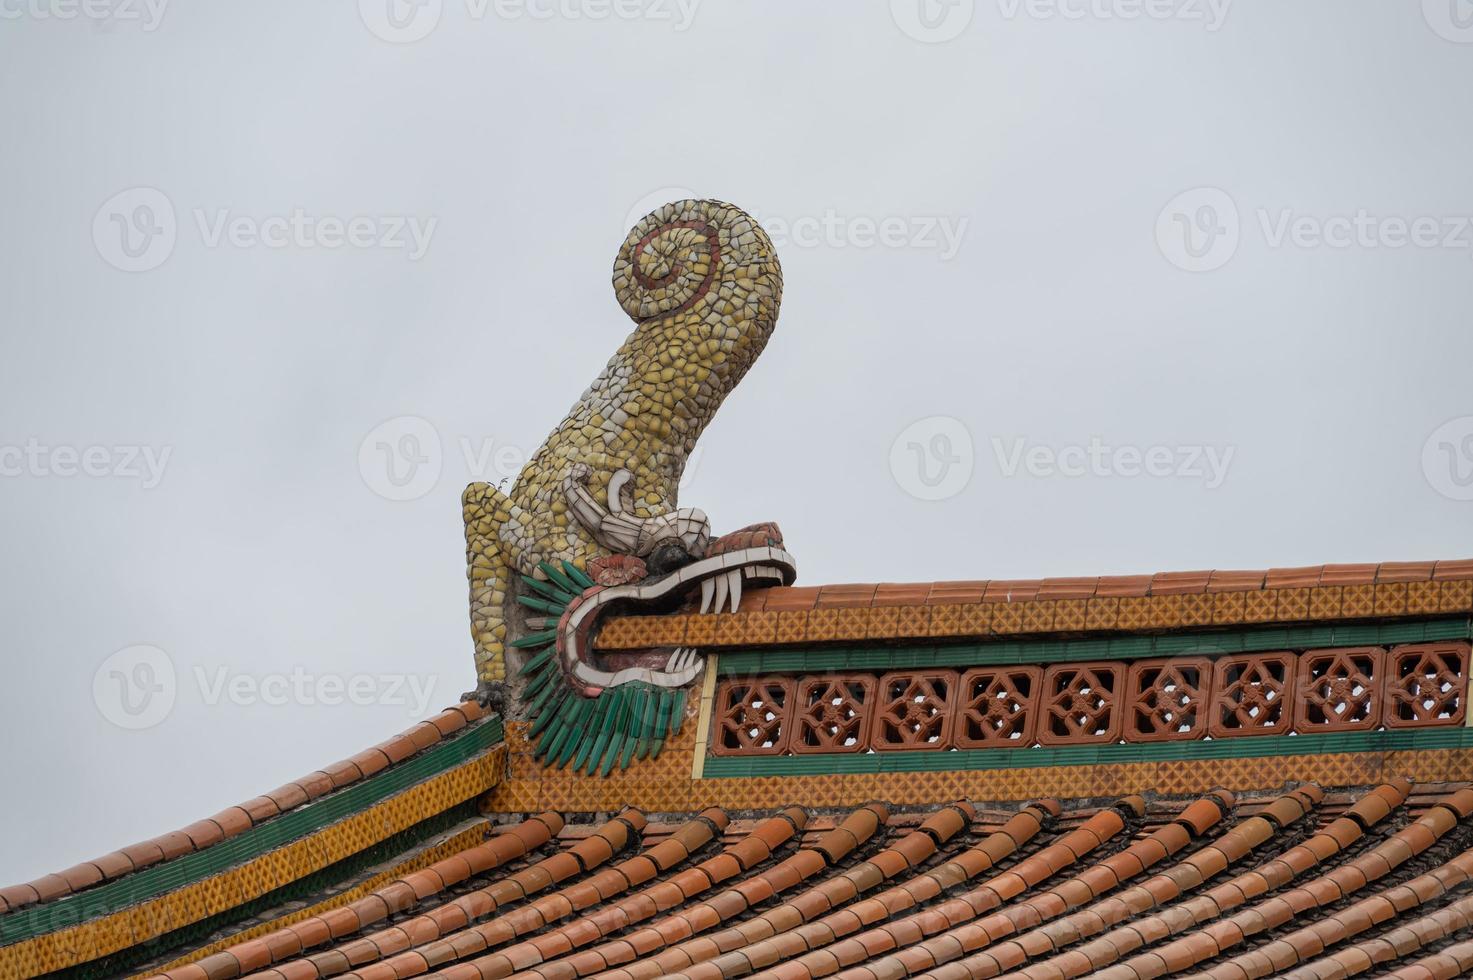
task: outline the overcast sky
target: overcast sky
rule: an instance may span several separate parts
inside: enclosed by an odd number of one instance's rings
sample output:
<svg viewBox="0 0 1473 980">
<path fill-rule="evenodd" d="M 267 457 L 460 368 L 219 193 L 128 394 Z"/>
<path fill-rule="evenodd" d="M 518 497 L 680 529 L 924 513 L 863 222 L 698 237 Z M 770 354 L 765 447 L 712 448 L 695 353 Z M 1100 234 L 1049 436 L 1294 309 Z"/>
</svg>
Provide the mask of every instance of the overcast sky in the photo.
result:
<svg viewBox="0 0 1473 980">
<path fill-rule="evenodd" d="M 1030 577 L 1473 556 L 1473 228 L 1473 7 L 1465 0 L 997 0 L 818 2 L 702 0 L 468 0 L 206 3 L 201 0 L 0 0 L 0 471 L 0 619 L 3 635 L 0 882 L 21 881 L 205 816 L 390 736 L 473 687 L 458 493 L 472 477 L 503 478 L 558 422 L 630 328 L 608 286 L 612 259 L 631 219 L 668 197 L 717 196 L 758 214 L 778 242 L 787 293 L 772 343 L 705 435 L 681 503 L 706 509 L 718 533 L 761 519 L 780 523 L 805 583 Z"/>
</svg>

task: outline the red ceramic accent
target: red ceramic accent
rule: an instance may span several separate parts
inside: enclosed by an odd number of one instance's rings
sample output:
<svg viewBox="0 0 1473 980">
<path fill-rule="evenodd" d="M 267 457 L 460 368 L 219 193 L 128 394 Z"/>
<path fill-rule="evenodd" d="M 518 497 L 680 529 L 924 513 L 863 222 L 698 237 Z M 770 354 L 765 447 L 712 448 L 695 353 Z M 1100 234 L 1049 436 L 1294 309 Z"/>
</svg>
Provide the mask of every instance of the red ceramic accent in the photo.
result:
<svg viewBox="0 0 1473 980">
<path fill-rule="evenodd" d="M 1470 645 L 1465 641 L 1440 641 L 1428 643 L 1403 645 L 1392 648 L 1388 654 L 1384 693 L 1384 724 L 1390 729 L 1462 724 L 1466 714 L 1469 657 Z"/>
<path fill-rule="evenodd" d="M 793 683 L 791 679 L 780 677 L 760 677 L 752 679 L 731 679 L 722 682 L 717 691 L 714 705 L 711 750 L 715 755 L 777 755 L 786 748 L 792 708 Z"/>
<path fill-rule="evenodd" d="M 1023 747 L 1033 744 L 1038 713 L 1037 703 L 1043 672 L 1041 667 L 1020 666 L 1016 667 L 978 667 L 967 671 L 960 677 L 958 701 L 960 711 L 953 740 L 958 748 L 984 748 Z"/>
<path fill-rule="evenodd" d="M 1287 652 L 1248 654 L 1224 657 L 1216 661 L 1212 685 L 1213 716 L 1208 732 L 1215 738 L 1281 734 L 1290 731 L 1293 721 L 1292 701 L 1295 676 L 1295 657 Z"/>
<path fill-rule="evenodd" d="M 950 747 L 959 677 L 955 672 L 938 669 L 887 673 L 880 678 L 876 708 L 870 734 L 870 746 L 877 751 L 943 749 Z"/>
<path fill-rule="evenodd" d="M 615 554 L 593 558 L 588 564 L 589 575 L 598 585 L 612 587 L 642 581 L 648 574 L 646 564 L 641 558 L 632 555 Z"/>
<path fill-rule="evenodd" d="M 1298 659 L 1294 712 L 1294 729 L 1300 733 L 1369 730 L 1380 724 L 1385 651 L 1380 647 L 1356 647 L 1305 651 Z"/>
<path fill-rule="evenodd" d="M 870 713 L 873 707 L 875 680 L 871 675 L 848 674 L 805 677 L 798 680 L 794 716 L 794 725 L 787 749 L 798 754 L 859 752 L 866 748 Z"/>
<path fill-rule="evenodd" d="M 1127 708 L 1124 723 L 1124 739 L 1128 742 L 1153 742 L 1198 739 L 1206 734 L 1208 723 L 1209 687 L 1212 675 L 1212 661 L 1202 657 L 1150 658 L 1132 663 L 1129 670 Z"/>
<path fill-rule="evenodd" d="M 1079 664 L 1062 664 L 1046 668 L 1042 683 L 1041 710 L 1037 737 L 1040 744 L 1058 746 L 1065 745 L 1111 743 L 1119 739 L 1122 712 L 1121 707 L 1125 678 L 1125 664 L 1118 662 L 1091 662 Z"/>
</svg>

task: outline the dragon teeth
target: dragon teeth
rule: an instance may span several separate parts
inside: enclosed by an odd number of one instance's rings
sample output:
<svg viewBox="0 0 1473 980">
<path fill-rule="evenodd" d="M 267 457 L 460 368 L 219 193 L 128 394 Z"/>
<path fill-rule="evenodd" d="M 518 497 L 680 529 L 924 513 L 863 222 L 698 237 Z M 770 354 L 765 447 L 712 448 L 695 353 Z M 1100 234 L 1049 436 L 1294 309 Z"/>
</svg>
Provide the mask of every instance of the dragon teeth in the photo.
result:
<svg viewBox="0 0 1473 980">
<path fill-rule="evenodd" d="M 713 610 L 719 613 L 726 602 L 729 590 L 729 574 L 723 574 L 718 576 L 714 579 L 715 601 Z"/>
</svg>

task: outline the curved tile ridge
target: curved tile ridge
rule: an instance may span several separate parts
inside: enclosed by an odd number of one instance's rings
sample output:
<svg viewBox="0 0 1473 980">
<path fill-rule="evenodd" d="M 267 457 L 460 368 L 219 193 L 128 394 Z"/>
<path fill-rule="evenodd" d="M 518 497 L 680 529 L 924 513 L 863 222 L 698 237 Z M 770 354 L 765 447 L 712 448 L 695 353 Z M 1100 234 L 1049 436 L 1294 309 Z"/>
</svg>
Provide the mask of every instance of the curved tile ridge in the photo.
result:
<svg viewBox="0 0 1473 980">
<path fill-rule="evenodd" d="M 935 838 L 928 841 L 927 824 L 864 861 L 829 878 L 779 906 L 729 928 L 685 942 L 621 968 L 598 974 L 593 980 L 648 980 L 743 950 L 731 965 L 749 970 L 778 961 L 778 949 L 771 949 L 770 959 L 755 946 L 778 937 L 778 945 L 800 940 L 806 925 L 819 916 L 826 916 L 813 925 L 820 935 L 839 926 L 839 920 L 854 921 L 851 930 L 933 898 L 989 870 L 1030 841 L 1045 825 L 1063 812 L 1059 801 L 1049 798 L 1028 804 L 996 831 L 950 859 L 902 884 L 834 912 L 850 901 L 930 859 L 935 851 Z"/>
<path fill-rule="evenodd" d="M 574 913 L 608 900 L 685 863 L 692 855 L 720 836 L 730 822 L 724 810 L 710 807 L 682 825 L 667 838 L 610 867 L 604 868 L 574 883 L 478 924 L 447 933 L 427 943 L 404 950 L 394 949 L 355 963 L 350 977 L 404 977 L 422 974 L 441 964 L 477 954 L 562 921 Z"/>
<path fill-rule="evenodd" d="M 1459 932 L 1473 927 L 1473 895 L 1455 901 L 1440 909 L 1412 921 L 1392 928 L 1375 937 L 1285 973 L 1285 980 L 1328 980 L 1359 975 L 1374 967 L 1402 959 L 1427 946 L 1450 938 Z M 1473 956 L 1460 969 L 1473 972 Z M 1445 975 L 1458 976 L 1456 964 L 1453 971 Z M 1402 969 L 1418 966 L 1415 962 Z"/>
<path fill-rule="evenodd" d="M 1078 827 L 975 888 L 880 928 L 861 934 L 858 949 L 872 942 L 875 954 L 892 949 L 895 935 L 913 935 L 916 939 L 950 925 L 969 921 L 992 911 L 1085 858 L 1089 854 L 1127 830 L 1126 808 L 1139 817 L 1145 813 L 1144 799 L 1134 795 L 1096 813 Z M 759 980 L 795 980 L 832 974 L 846 965 L 827 947 L 866 924 L 856 916 L 848 920 L 839 919 L 838 928 L 810 929 L 799 933 L 798 942 L 782 941 L 782 949 L 775 950 L 783 960 L 754 975 Z M 717 976 L 734 977 L 741 973 L 727 971 L 726 964 L 744 952 L 740 951 L 687 972 L 684 976 L 690 980 L 714 980 Z"/>
<path fill-rule="evenodd" d="M 1183 812 L 1151 833 L 1062 883 L 981 919 L 957 925 L 946 916 L 922 913 L 913 921 L 901 920 L 825 949 L 845 969 L 837 975 L 840 980 L 894 980 L 920 973 L 1028 928 L 1046 922 L 1097 899 L 1181 851 L 1216 826 L 1227 814 L 1233 798 L 1211 794 L 1190 804 Z M 878 951 L 895 950 L 888 955 L 871 959 Z"/>
<path fill-rule="evenodd" d="M 624 811 L 575 844 L 525 868 L 384 929 L 312 955 L 278 964 L 275 968 L 250 974 L 246 980 L 312 980 L 333 976 L 416 945 L 431 943 L 443 936 L 483 920 L 507 904 L 527 899 L 578 875 L 598 869 L 638 837 L 647 824 L 642 812 L 631 809 Z M 346 934 L 357 931 L 351 922 L 336 924 Z M 184 980 L 201 980 L 194 976 Z"/>
<path fill-rule="evenodd" d="M 448 709 L 371 748 L 288 783 L 279 788 L 166 834 L 137 843 L 30 882 L 0 888 L 0 915 L 71 895 L 170 859 L 207 848 L 234 837 L 270 819 L 365 778 L 402 761 L 486 716 L 489 712 L 474 702 L 467 702 Z"/>
<path fill-rule="evenodd" d="M 773 852 L 805 827 L 810 816 L 804 808 L 792 806 L 763 821 L 742 839 L 724 848 L 721 853 L 629 896 L 536 937 L 485 956 L 446 968 L 432 975 L 447 980 L 498 980 L 612 935 L 621 930 L 678 906 L 726 881 L 747 873 L 770 858 Z M 387 973 L 370 977 L 365 975 L 363 980 L 392 980 Z M 401 969 L 397 977 L 407 976 Z"/>
<path fill-rule="evenodd" d="M 1417 960 L 1383 976 L 1378 980 L 1455 980 L 1473 973 L 1473 938 L 1449 945 L 1440 951 Z"/>
<path fill-rule="evenodd" d="M 1380 843 L 1314 879 L 1206 925 L 1197 931 L 1094 974 L 1101 980 L 1148 980 L 1186 969 L 1231 950 L 1259 933 L 1282 927 L 1298 915 L 1347 898 L 1429 848 L 1473 812 L 1473 790 L 1463 790 L 1432 806 L 1425 814 Z M 1400 806 L 1407 794 L 1403 787 L 1381 786 L 1359 802 L 1371 801 L 1380 818 L 1392 810 L 1391 798 L 1400 797 L 1394 805 Z"/>
<path fill-rule="evenodd" d="M 1193 928 L 1280 887 L 1343 851 L 1405 800 L 1412 784 L 1400 779 L 1364 794 L 1348 811 L 1305 840 L 1268 861 L 1175 905 L 1133 920 L 1060 955 L 1006 975 L 1009 980 L 1070 980 L 1103 968 L 1142 947 Z M 1294 803 L 1295 796 L 1311 790 L 1309 800 L 1316 805 L 1323 797 L 1317 787 L 1305 787 L 1275 801 L 1261 813 L 1283 828 L 1304 814 Z M 960 980 L 971 977 L 972 962 L 966 961 L 946 965 L 925 975 L 925 980 Z M 1189 889 L 1197 887 L 1190 874 L 1183 884 Z M 1163 901 L 1176 896 L 1163 893 Z"/>
<path fill-rule="evenodd" d="M 884 825 L 890 813 L 883 804 L 873 803 L 855 810 L 836 827 L 822 835 L 813 845 L 804 846 L 769 870 L 745 879 L 719 894 L 596 947 L 552 960 L 517 975 L 513 980 L 573 980 L 623 964 L 709 930 L 759 904 L 788 891 L 847 858 L 857 848 L 871 839 Z M 917 834 L 944 842 L 964 828 L 976 812 L 970 805 L 959 802 L 931 817 Z"/>
<path fill-rule="evenodd" d="M 545 845 L 563 828 L 564 820 L 558 813 L 546 812 L 499 831 L 485 841 L 421 870 L 401 877 L 340 908 L 232 946 L 200 960 L 160 975 L 160 980 L 229 980 L 357 931 L 397 913 L 468 878 L 489 871 Z"/>
<path fill-rule="evenodd" d="M 1446 938 L 1473 925 L 1473 896 L 1465 897 L 1378 936 L 1290 970 L 1289 967 L 1322 950 L 1446 894 L 1449 890 L 1473 879 L 1473 851 L 1466 851 L 1445 866 L 1360 902 L 1329 917 L 1229 962 L 1249 977 L 1264 977 L 1257 954 L 1262 954 L 1271 972 L 1284 971 L 1282 980 L 1339 980 L 1362 973 L 1379 964 L 1389 963 L 1423 946 Z M 1236 972 L 1223 973 L 1218 965 L 1200 976 L 1242 976 Z"/>
<path fill-rule="evenodd" d="M 1307 816 L 1324 797 L 1318 787 L 1303 787 L 1274 800 L 1259 813 L 1242 820 L 1180 862 L 1138 884 L 1019 936 L 932 971 L 932 975 L 950 980 L 986 980 L 1033 960 L 1050 956 L 1069 945 L 1141 915 L 1188 892 L 1221 873 L 1254 850 L 1273 839 L 1278 832 Z M 1232 795 L 1224 793 L 1217 798 L 1227 805 Z M 1179 819 L 1190 817 L 1190 811 L 1184 811 Z"/>
<path fill-rule="evenodd" d="M 1473 559 L 1439 561 L 1338 564 L 1259 570 L 1209 570 L 1164 572 L 1136 575 L 1067 577 L 1025 580 L 989 580 L 912 583 L 835 584 L 819 586 L 780 586 L 744 592 L 739 611 L 784 611 L 871 606 L 969 604 L 1048 599 L 1130 598 L 1166 595 L 1188 595 L 1295 588 L 1325 588 L 1364 585 L 1460 581 L 1473 578 Z"/>
</svg>

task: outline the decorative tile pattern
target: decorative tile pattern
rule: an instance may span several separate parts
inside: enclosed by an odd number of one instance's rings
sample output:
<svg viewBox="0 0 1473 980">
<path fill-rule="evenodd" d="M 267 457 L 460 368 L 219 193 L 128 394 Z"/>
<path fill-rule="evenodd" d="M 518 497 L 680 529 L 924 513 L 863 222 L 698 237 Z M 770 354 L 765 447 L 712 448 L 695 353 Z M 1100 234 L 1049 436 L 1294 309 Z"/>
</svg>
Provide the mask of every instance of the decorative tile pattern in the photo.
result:
<svg viewBox="0 0 1473 980">
<path fill-rule="evenodd" d="M 876 680 L 869 675 L 830 675 L 801 679 L 797 682 L 793 729 L 788 748 L 796 754 L 857 752 L 866 749 L 871 711 L 875 697 Z"/>
<path fill-rule="evenodd" d="M 1133 663 L 1129 668 L 1127 706 L 1124 723 L 1124 739 L 1129 742 L 1175 741 L 1202 737 L 1207 731 L 1210 681 L 1212 677 L 1212 663 L 1205 658 L 1154 658 Z"/>
<path fill-rule="evenodd" d="M 954 671 L 911 671 L 885 674 L 880 678 L 869 743 L 871 748 L 880 751 L 924 748 L 937 749 L 949 747 L 951 743 L 958 678 Z"/>
<path fill-rule="evenodd" d="M 1376 727 L 1381 722 L 1381 698 L 1385 653 L 1379 646 L 1308 651 L 1299 658 L 1297 669 L 1294 726 L 1298 732 L 1364 730 Z"/>
<path fill-rule="evenodd" d="M 1292 700 L 1295 668 L 1293 655 L 1288 652 L 1225 657 L 1216 661 L 1212 683 L 1213 697 L 1213 715 L 1209 731 L 1214 738 L 1276 734 L 1288 731 L 1293 723 Z"/>
<path fill-rule="evenodd" d="M 793 704 L 793 684 L 792 679 L 769 677 L 751 681 L 727 680 L 718 687 L 713 712 L 714 731 L 711 748 L 716 755 L 760 755 L 781 753 L 786 748 Z"/>
<path fill-rule="evenodd" d="M 1125 670 L 1123 663 L 1096 663 L 1057 665 L 1047 668 L 1043 674 L 1039 714 L 1038 742 L 1044 745 L 1065 745 L 1114 742 L 1121 731 Z"/>
<path fill-rule="evenodd" d="M 1404 728 L 1462 724 L 1466 715 L 1468 687 L 1469 644 L 1464 641 L 1405 645 L 1393 648 L 1387 658 L 1384 724 L 1389 728 Z"/>
<path fill-rule="evenodd" d="M 1033 743 L 1037 716 L 1035 705 L 1042 678 L 1042 667 L 976 667 L 960 675 L 959 690 L 961 710 L 954 737 L 957 747 L 968 748 L 1023 747 Z"/>
</svg>

